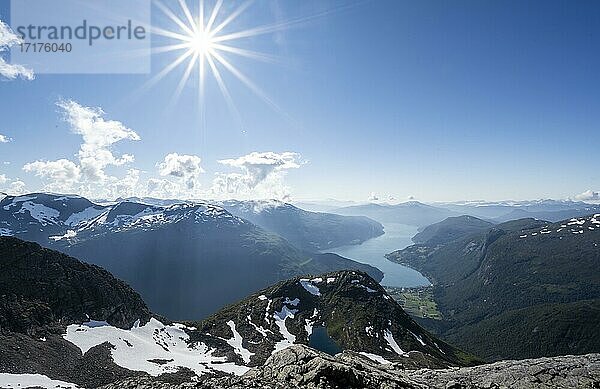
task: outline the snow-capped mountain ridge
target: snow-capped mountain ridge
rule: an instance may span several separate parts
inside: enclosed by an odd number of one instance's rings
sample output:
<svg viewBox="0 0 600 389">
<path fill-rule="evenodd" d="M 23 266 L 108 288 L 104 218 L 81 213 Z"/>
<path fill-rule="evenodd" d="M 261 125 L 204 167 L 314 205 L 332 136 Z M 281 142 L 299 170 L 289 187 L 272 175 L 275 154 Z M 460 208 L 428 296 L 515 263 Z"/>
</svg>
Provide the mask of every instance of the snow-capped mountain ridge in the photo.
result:
<svg viewBox="0 0 600 389">
<path fill-rule="evenodd" d="M 36 237 L 55 241 L 63 239 L 75 239 L 83 234 L 115 233 L 139 229 L 148 230 L 160 227 L 167 224 L 174 224 L 184 221 L 191 221 L 195 223 L 211 222 L 241 224 L 246 222 L 232 215 L 224 209 L 216 205 L 205 202 L 184 202 L 165 205 L 153 205 L 125 200 L 109 205 L 99 205 L 79 196 L 66 196 L 38 193 L 22 196 L 7 196 L 0 203 L 0 222 L 1 234 L 18 236 L 35 232 Z"/>
</svg>

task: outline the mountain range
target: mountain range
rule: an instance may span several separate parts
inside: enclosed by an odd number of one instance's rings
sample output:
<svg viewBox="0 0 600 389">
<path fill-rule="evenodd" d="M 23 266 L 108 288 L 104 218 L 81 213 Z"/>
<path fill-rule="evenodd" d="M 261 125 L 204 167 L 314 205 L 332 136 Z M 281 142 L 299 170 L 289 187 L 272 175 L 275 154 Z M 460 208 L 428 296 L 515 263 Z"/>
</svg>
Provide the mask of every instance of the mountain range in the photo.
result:
<svg viewBox="0 0 600 389">
<path fill-rule="evenodd" d="M 597 269 L 600 262 L 600 213 L 587 216 L 569 219 L 556 223 L 532 219 L 524 219 L 488 226 L 482 221 L 477 222 L 479 231 L 469 229 L 453 235 L 453 239 L 447 239 L 446 230 L 455 223 L 458 227 L 454 231 L 464 227 L 464 219 L 450 219 L 444 222 L 447 229 L 431 228 L 429 238 L 420 243 L 387 255 L 390 260 L 413 267 L 425 275 L 433 282 L 435 300 L 445 319 L 441 322 L 421 321 L 446 339 L 477 355 L 489 360 L 587 353 L 600 350 L 600 338 L 596 335 L 600 320 L 600 274 Z"/>
<path fill-rule="evenodd" d="M 275 353 L 296 344 L 304 344 L 333 353 L 349 350 L 369 362 L 385 364 L 395 362 L 408 367 L 447 367 L 476 363 L 476 359 L 433 337 L 413 321 L 373 278 L 359 271 L 343 271 L 323 274 L 310 279 L 297 277 L 261 290 L 199 322 L 174 322 L 151 313 L 139 295 L 124 283 L 97 266 L 86 264 L 64 254 L 12 237 L 0 237 L 0 294 L 3 298 L 0 313 L 0 374 L 40 374 L 55 380 L 93 388 L 126 377 L 179 374 L 198 377 L 230 374 L 241 375 L 254 366 L 261 366 Z M 335 352 L 331 352 L 331 344 L 337 348 Z"/>
<path fill-rule="evenodd" d="M 205 202 L 165 202 L 159 205 L 127 200 L 104 205 L 96 204 L 82 197 L 45 194 L 32 194 L 23 196 L 8 196 L 0 201 L 0 235 L 11 235 L 64 252 L 105 268 L 126 281 L 141 294 L 155 312 L 179 319 L 204 317 L 225 305 L 233 302 L 256 290 L 280 280 L 303 274 L 314 274 L 343 269 L 364 270 L 380 281 L 384 274 L 375 268 L 349 260 L 333 254 L 322 254 L 297 248 L 280 236 L 265 230 L 244 219 L 233 215 L 220 206 Z M 376 223 L 364 218 L 351 219 L 351 224 L 361 231 L 357 235 L 348 228 L 352 241 L 363 232 L 370 234 Z M 318 229 L 321 238 L 331 241 L 342 239 L 339 232 L 332 232 L 329 238 L 327 229 Z M 307 219 L 303 219 L 303 225 L 296 230 L 311 229 Z M 345 224 L 338 215 L 331 215 L 331 219 L 340 224 Z M 329 215 L 319 214 L 318 220 L 326 220 Z"/>
<path fill-rule="evenodd" d="M 327 207 L 328 212 L 344 215 L 366 216 L 381 223 L 397 223 L 411 225 L 422 228 L 441 221 L 449 217 L 469 215 L 494 223 L 498 223 L 525 218 L 533 218 L 555 222 L 566 219 L 584 216 L 600 212 L 600 204 L 591 204 L 568 200 L 548 200 L 491 202 L 481 201 L 459 202 L 441 202 L 426 204 L 413 200 L 397 204 L 377 203 L 355 204 L 335 208 Z"/>
<path fill-rule="evenodd" d="M 478 388 L 511 387 L 595 388 L 600 380 L 600 354 L 501 362 L 471 367 L 459 367 L 479 363 L 477 359 L 451 346 L 424 330 L 408 316 L 374 279 L 359 271 L 339 271 L 306 278 L 298 277 L 281 282 L 255 293 L 199 322 L 174 322 L 151 313 L 137 293 L 104 270 L 60 253 L 13 237 L 0 237 L 0 386 L 8 388 L 38 387 L 47 388 L 160 389 L 209 388 L 324 388 L 376 389 L 381 388 Z"/>
<path fill-rule="evenodd" d="M 332 210 L 330 212 L 342 215 L 367 216 L 368 217 L 382 223 L 398 223 L 423 227 L 443 220 L 448 217 L 458 215 L 454 212 L 443 208 L 425 204 L 415 201 L 407 202 L 393 205 L 387 204 L 372 203 L 366 204 L 343 207 Z"/>
<path fill-rule="evenodd" d="M 247 220 L 260 227 L 284 238 L 296 247 L 310 251 L 319 251 L 336 247 L 354 244 L 359 244 L 369 239 L 382 235 L 384 232 L 382 224 L 363 216 L 344 216 L 320 212 L 309 212 L 287 203 L 274 200 L 239 201 L 231 200 L 218 203 L 221 206 L 234 215 Z"/>
</svg>

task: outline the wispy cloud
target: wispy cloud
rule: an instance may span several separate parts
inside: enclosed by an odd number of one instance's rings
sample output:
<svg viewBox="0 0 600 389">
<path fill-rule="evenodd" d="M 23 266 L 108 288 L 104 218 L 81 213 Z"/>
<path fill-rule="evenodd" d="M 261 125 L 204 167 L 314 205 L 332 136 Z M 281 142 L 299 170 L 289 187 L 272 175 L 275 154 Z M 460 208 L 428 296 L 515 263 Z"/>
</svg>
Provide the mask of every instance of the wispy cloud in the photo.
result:
<svg viewBox="0 0 600 389">
<path fill-rule="evenodd" d="M 8 143 L 12 141 L 12 139 L 2 134 L 0 134 L 0 143 Z"/>
<path fill-rule="evenodd" d="M 7 79 L 13 80 L 19 77 L 26 80 L 34 80 L 34 74 L 33 70 L 22 65 L 16 64 L 8 64 L 0 55 L 0 76 L 1 76 Z M 0 20 L 0 53 L 8 50 L 13 46 L 21 43 L 21 39 L 15 34 L 7 24 Z"/>
</svg>

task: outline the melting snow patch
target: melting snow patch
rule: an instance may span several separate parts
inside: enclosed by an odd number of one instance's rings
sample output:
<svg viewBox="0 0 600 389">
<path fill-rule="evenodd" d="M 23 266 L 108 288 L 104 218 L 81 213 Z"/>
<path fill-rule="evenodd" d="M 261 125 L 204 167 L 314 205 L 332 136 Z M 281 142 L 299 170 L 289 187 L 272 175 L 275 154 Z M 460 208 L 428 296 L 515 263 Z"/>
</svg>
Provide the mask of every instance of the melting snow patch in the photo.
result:
<svg viewBox="0 0 600 389">
<path fill-rule="evenodd" d="M 0 236 L 11 236 L 13 235 L 12 230 L 5 228 L 0 228 Z"/>
<path fill-rule="evenodd" d="M 84 354 L 92 347 L 108 342 L 114 346 L 110 352 L 116 365 L 135 371 L 143 371 L 154 376 L 177 371 L 181 367 L 187 367 L 199 375 L 213 370 L 217 370 L 238 375 L 244 374 L 249 368 L 228 362 L 226 357 L 217 357 L 212 355 L 215 350 L 210 348 L 203 343 L 188 344 L 190 338 L 184 330 L 185 326 L 179 324 L 165 325 L 153 318 L 143 326 L 135 325 L 129 331 L 110 326 L 91 327 L 73 324 L 68 326 L 64 339 L 76 345 Z M 158 359 L 162 363 L 155 363 Z"/>
<path fill-rule="evenodd" d="M 263 301 L 268 299 L 267 298 L 265 295 L 260 295 L 258 298 L 258 299 Z"/>
<path fill-rule="evenodd" d="M 230 320 L 226 323 L 230 328 L 233 334 L 233 338 L 225 341 L 233 348 L 234 348 L 234 352 L 242 357 L 244 363 L 248 364 L 252 355 L 255 354 L 243 347 L 243 339 L 241 335 L 237 331 L 234 322 Z"/>
<path fill-rule="evenodd" d="M 443 354 L 445 354 L 445 352 L 440 348 L 438 344 L 434 342 L 435 347 Z"/>
<path fill-rule="evenodd" d="M 34 203 L 30 201 L 25 201 L 22 205 L 21 209 L 16 213 L 25 213 L 25 210 L 29 212 L 32 218 L 36 219 L 38 221 L 44 226 L 49 223 L 55 224 L 60 212 L 55 209 L 47 207 L 41 204 Z"/>
<path fill-rule="evenodd" d="M 299 311 L 295 309 L 289 309 L 285 304 L 280 312 L 275 312 L 273 316 L 275 320 L 275 324 L 279 327 L 280 332 L 284 339 L 276 343 L 274 349 L 272 353 L 282 350 L 293 345 L 296 339 L 295 335 L 291 334 L 286 327 L 285 322 L 288 317 L 294 319 L 294 314 Z"/>
<path fill-rule="evenodd" d="M 94 207 L 89 207 L 80 212 L 71 214 L 65 222 L 66 225 L 71 226 L 75 226 L 85 221 L 89 221 L 99 216 L 104 212 L 103 208 L 98 209 Z"/>
<path fill-rule="evenodd" d="M 297 306 L 300 302 L 301 301 L 297 298 L 293 299 L 295 300 L 290 300 L 287 296 L 283 304 L 288 304 L 293 306 Z"/>
<path fill-rule="evenodd" d="M 76 389 L 81 387 L 74 384 L 52 379 L 44 375 L 38 374 L 20 374 L 0 373 L 0 387 L 9 389 L 16 388 L 23 388 L 38 387 L 46 389 Z"/>
<path fill-rule="evenodd" d="M 265 315 L 265 320 L 267 324 L 270 324 L 269 314 L 270 308 L 272 302 L 273 301 L 269 299 L 267 305 Z"/>
<path fill-rule="evenodd" d="M 332 283 L 336 281 L 336 278 L 334 277 L 329 277 L 328 279 L 327 277 L 327 281 L 326 279 L 327 284 Z"/>
<path fill-rule="evenodd" d="M 309 319 L 305 319 L 305 330 L 307 334 L 307 336 L 309 339 L 312 334 L 313 328 L 313 323 L 311 323 Z"/>
<path fill-rule="evenodd" d="M 422 339 L 422 338 L 411 331 L 409 331 L 422 346 L 426 346 L 425 342 Z"/>
<path fill-rule="evenodd" d="M 364 352 L 359 352 L 359 354 L 360 354 L 375 362 L 382 364 L 390 364 L 393 363 L 380 356 L 375 354 Z"/>
<path fill-rule="evenodd" d="M 303 288 L 313 295 L 320 296 L 321 294 L 319 288 L 311 283 L 308 279 L 301 279 L 300 282 Z"/>
<path fill-rule="evenodd" d="M 377 291 L 368 287 L 364 285 L 359 285 L 362 287 L 366 289 L 368 291 L 366 292 L 372 293 L 376 293 Z"/>
<path fill-rule="evenodd" d="M 386 329 L 384 333 L 384 338 L 395 353 L 402 356 L 408 356 L 408 354 L 401 349 L 395 340 L 390 330 Z"/>
<path fill-rule="evenodd" d="M 252 322 L 251 316 L 249 314 L 247 317 L 249 324 L 253 326 L 257 332 L 259 332 L 263 337 L 267 337 L 268 336 L 267 332 L 271 332 L 270 330 L 266 329 L 265 329 L 261 326 L 259 326 Z"/>
</svg>

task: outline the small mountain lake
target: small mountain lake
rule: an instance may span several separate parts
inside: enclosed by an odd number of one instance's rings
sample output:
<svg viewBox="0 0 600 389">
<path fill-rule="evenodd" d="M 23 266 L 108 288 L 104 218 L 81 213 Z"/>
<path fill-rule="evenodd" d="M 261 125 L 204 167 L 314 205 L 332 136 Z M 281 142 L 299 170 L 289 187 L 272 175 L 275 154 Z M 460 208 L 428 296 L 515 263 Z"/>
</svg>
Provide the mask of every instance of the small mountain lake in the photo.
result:
<svg viewBox="0 0 600 389">
<path fill-rule="evenodd" d="M 322 326 L 314 326 L 311 334 L 309 338 L 309 346 L 315 349 L 323 352 L 333 356 L 338 353 L 342 352 L 342 350 L 328 334 L 326 327 Z"/>
<path fill-rule="evenodd" d="M 385 286 L 402 287 L 412 287 L 430 285 L 429 280 L 417 271 L 396 263 L 387 260 L 384 255 L 396 250 L 405 248 L 414 243 L 410 240 L 417 232 L 418 227 L 395 223 L 385 223 L 384 226 L 385 233 L 378 237 L 366 241 L 359 245 L 352 245 L 342 246 L 323 251 L 326 252 L 331 252 L 356 261 L 374 266 L 381 270 L 385 274 L 381 284 Z"/>
</svg>

